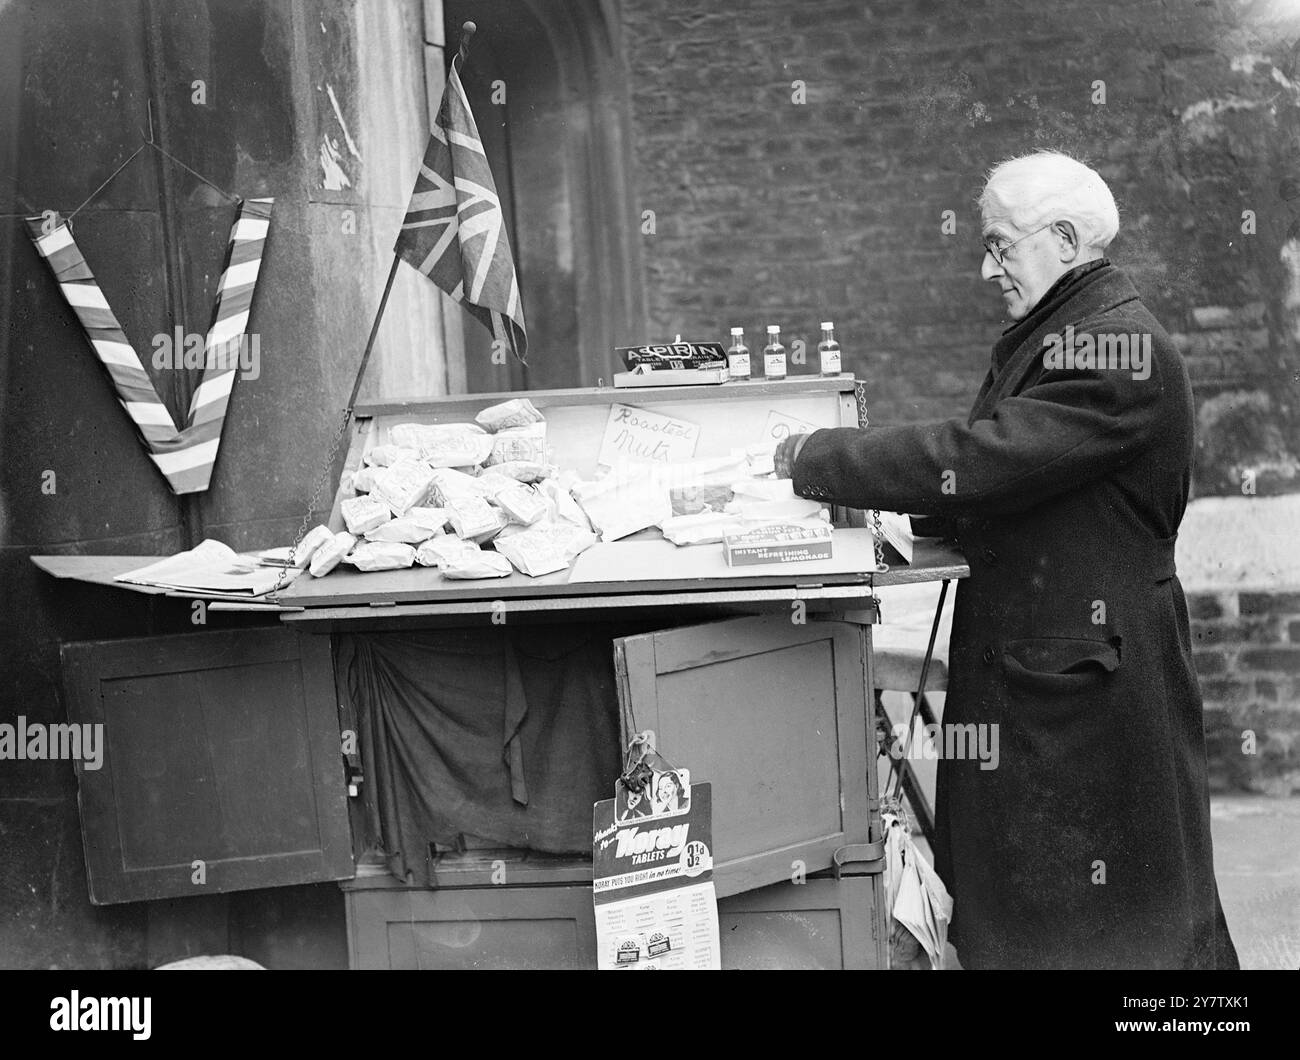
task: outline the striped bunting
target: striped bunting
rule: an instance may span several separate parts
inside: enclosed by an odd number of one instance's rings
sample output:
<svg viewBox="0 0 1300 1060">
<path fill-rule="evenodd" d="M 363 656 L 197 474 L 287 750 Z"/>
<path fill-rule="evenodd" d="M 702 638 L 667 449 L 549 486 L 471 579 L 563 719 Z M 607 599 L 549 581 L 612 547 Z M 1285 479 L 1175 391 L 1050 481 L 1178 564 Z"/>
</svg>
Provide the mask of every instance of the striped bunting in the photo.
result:
<svg viewBox="0 0 1300 1060">
<path fill-rule="evenodd" d="M 524 362 L 527 354 L 527 337 L 516 271 L 501 206 L 486 155 L 456 65 L 453 61 L 442 103 L 395 247 L 395 252 L 458 302 Z"/>
<path fill-rule="evenodd" d="M 242 200 L 230 237 L 226 264 L 218 286 L 212 325 L 207 333 L 202 376 L 191 401 L 185 427 L 179 431 L 74 240 L 70 229 L 62 219 L 47 233 L 44 217 L 27 218 L 29 235 L 54 274 L 64 298 L 75 312 L 96 354 L 112 380 L 118 399 L 131 419 L 149 455 L 176 495 L 208 490 L 244 339 L 268 230 L 273 198 Z"/>
</svg>

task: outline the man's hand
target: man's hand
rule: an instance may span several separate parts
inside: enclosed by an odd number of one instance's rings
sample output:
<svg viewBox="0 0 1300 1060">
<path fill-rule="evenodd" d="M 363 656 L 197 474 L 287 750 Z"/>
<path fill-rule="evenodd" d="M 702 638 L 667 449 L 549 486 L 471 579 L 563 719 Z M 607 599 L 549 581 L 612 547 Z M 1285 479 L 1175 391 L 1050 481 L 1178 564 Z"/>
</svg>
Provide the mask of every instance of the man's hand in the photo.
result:
<svg viewBox="0 0 1300 1060">
<path fill-rule="evenodd" d="M 798 457 L 798 453 L 809 436 L 803 433 L 787 435 L 777 446 L 774 455 L 774 462 L 775 474 L 777 478 L 792 478 L 794 467 Z"/>
</svg>

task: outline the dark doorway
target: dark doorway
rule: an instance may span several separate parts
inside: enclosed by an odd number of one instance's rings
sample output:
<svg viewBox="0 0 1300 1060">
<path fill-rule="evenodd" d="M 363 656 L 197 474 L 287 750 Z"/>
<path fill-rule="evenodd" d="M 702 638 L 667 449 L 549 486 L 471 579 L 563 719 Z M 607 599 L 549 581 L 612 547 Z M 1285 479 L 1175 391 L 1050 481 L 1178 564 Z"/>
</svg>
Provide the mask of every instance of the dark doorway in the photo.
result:
<svg viewBox="0 0 1300 1060">
<path fill-rule="evenodd" d="M 445 0 L 447 56 L 455 55 L 463 22 L 472 19 L 479 26 L 462 77 L 491 164 L 514 253 L 529 335 L 529 367 L 492 365 L 490 334 L 464 314 L 467 389 L 473 392 L 587 386 L 611 382 L 613 346 L 640 341 L 644 327 L 636 212 L 629 193 L 625 157 L 626 89 L 610 5 L 593 1 L 561 5 L 509 0 Z"/>
</svg>

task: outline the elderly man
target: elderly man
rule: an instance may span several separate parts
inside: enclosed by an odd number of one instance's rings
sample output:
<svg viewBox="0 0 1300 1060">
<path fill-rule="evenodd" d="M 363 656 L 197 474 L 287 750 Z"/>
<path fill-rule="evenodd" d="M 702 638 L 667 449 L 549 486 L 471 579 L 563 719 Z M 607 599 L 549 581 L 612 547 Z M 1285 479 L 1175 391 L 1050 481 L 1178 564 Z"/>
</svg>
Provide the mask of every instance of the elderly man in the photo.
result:
<svg viewBox="0 0 1300 1060">
<path fill-rule="evenodd" d="M 1061 154 L 1041 153 L 1003 163 L 992 171 L 980 200 L 984 249 L 981 276 L 997 285 L 1012 324 L 993 347 L 992 363 L 968 418 L 913 426 L 822 430 L 782 442 L 777 463 L 800 496 L 937 517 L 919 530 L 955 537 L 972 569 L 957 591 L 944 722 L 998 727 L 1002 760 L 989 772 L 977 761 L 941 761 L 938 777 L 936 867 L 954 897 L 953 939 L 964 967 L 1237 967 L 1213 875 L 1201 698 L 1193 666 L 1185 599 L 1174 569 L 1174 540 L 1188 498 L 1193 450 L 1193 400 L 1181 356 L 1125 275 L 1102 256 L 1119 227 L 1114 197 L 1096 171 Z"/>
</svg>

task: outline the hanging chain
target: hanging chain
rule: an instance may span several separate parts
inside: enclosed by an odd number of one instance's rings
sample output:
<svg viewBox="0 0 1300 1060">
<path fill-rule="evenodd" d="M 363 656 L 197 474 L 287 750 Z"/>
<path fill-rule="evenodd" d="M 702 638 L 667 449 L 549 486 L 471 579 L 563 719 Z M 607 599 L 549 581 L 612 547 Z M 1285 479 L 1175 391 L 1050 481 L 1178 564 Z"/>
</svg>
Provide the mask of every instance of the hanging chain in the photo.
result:
<svg viewBox="0 0 1300 1060">
<path fill-rule="evenodd" d="M 883 550 L 883 535 L 880 512 L 878 508 L 871 511 L 874 546 L 875 573 L 885 573 L 890 569 L 884 561 Z M 864 428 L 868 426 L 868 418 L 865 381 L 856 380 L 854 386 L 855 399 L 857 407 L 859 428 Z"/>
<path fill-rule="evenodd" d="M 880 509 L 872 509 L 873 533 L 876 573 L 887 573 L 889 569 L 883 558 L 883 534 Z"/>
<path fill-rule="evenodd" d="M 288 563 L 281 572 L 275 585 L 268 595 L 270 599 L 278 603 L 278 593 L 287 584 L 289 571 L 293 568 L 298 549 L 306 533 L 313 513 L 316 509 L 331 472 L 335 458 L 352 417 L 353 410 L 350 405 L 343 410 L 342 417 L 327 454 L 326 460 L 307 505 L 289 555 Z"/>
</svg>

